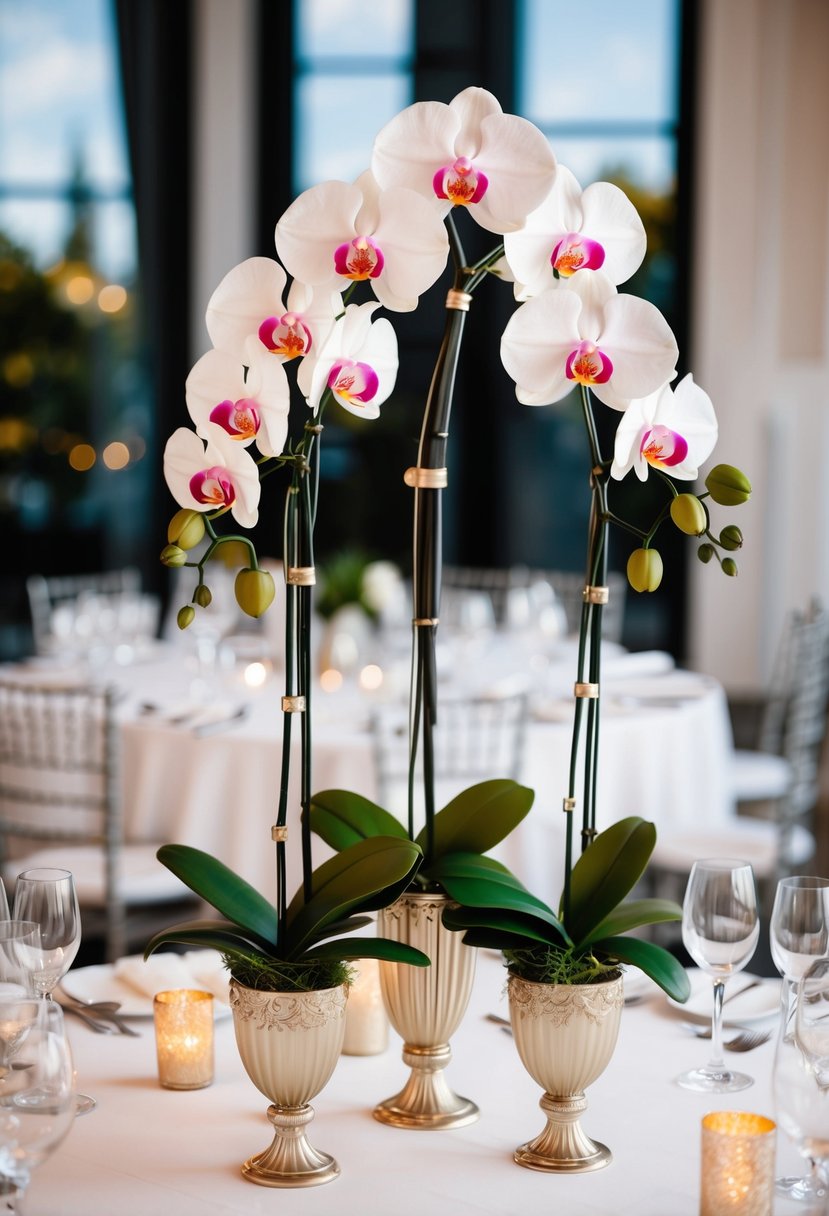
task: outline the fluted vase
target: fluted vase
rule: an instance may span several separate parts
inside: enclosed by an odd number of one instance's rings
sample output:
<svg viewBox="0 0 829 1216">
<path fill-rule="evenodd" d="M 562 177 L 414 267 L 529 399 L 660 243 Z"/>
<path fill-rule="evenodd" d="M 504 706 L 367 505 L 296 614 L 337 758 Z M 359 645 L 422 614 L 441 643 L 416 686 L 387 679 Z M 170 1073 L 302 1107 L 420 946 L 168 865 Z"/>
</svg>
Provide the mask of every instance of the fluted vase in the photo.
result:
<svg viewBox="0 0 829 1216">
<path fill-rule="evenodd" d="M 241 1172 L 250 1181 L 270 1187 L 304 1187 L 329 1182 L 340 1174 L 339 1166 L 332 1157 L 313 1148 L 305 1133 L 314 1113 L 310 1101 L 327 1085 L 339 1058 L 345 1030 L 346 986 L 308 992 L 284 993 L 250 989 L 232 979 L 230 986 L 230 1000 L 238 1049 L 247 1074 L 260 1092 L 272 1102 L 267 1113 L 275 1132 L 271 1146 L 245 1162 Z"/>
<path fill-rule="evenodd" d="M 607 1146 L 589 1138 L 580 1126 L 580 1119 L 587 1107 L 585 1089 L 602 1074 L 613 1054 L 617 1040 L 623 1003 L 622 976 L 590 985 L 561 985 L 532 982 L 511 974 L 508 984 L 510 1012 L 514 1041 L 525 1068 L 545 1091 L 539 1103 L 548 1123 L 538 1137 L 515 1150 L 514 1160 L 523 1167 L 552 1172 L 585 1172 L 602 1168 L 613 1159 Z"/>
<path fill-rule="evenodd" d="M 390 1022 L 404 1041 L 402 1060 L 412 1071 L 402 1091 L 377 1105 L 373 1116 L 383 1123 L 402 1128 L 437 1130 L 464 1126 L 478 1119 L 478 1106 L 453 1092 L 444 1074 L 452 1056 L 449 1041 L 462 1019 L 470 999 L 476 959 L 475 950 L 463 944 L 461 934 L 448 931 L 442 924 L 442 912 L 450 902 L 445 894 L 409 893 L 378 914 L 378 934 L 413 945 L 428 955 L 432 964 L 425 968 L 382 962 L 380 968 L 381 990 Z"/>
</svg>

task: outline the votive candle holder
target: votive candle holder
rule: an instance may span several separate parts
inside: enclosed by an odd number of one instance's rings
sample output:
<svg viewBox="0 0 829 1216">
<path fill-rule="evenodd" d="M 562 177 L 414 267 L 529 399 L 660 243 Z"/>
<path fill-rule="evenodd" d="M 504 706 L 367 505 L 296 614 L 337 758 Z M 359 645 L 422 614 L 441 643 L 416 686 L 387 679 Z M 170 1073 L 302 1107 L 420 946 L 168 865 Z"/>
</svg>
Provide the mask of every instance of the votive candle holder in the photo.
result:
<svg viewBox="0 0 829 1216">
<path fill-rule="evenodd" d="M 700 1216 L 772 1216 L 776 1123 L 765 1116 L 739 1111 L 720 1111 L 707 1114 L 702 1119 L 701 1188 Z"/>
<path fill-rule="evenodd" d="M 178 989 L 156 993 L 153 1003 L 159 1082 L 163 1088 L 186 1090 L 202 1088 L 211 1084 L 214 1075 L 213 1008 L 213 996 L 210 992 L 188 989 Z"/>
</svg>

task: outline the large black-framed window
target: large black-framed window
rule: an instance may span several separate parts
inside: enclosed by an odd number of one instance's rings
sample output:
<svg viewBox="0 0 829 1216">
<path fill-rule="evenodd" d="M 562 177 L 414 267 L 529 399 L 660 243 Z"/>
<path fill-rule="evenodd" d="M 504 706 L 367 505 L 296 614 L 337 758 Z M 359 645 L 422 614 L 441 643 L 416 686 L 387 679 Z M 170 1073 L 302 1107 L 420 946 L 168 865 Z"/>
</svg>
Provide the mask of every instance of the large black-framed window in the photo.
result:
<svg viewBox="0 0 829 1216">
<path fill-rule="evenodd" d="M 524 114 L 548 132 L 561 160 L 582 171 L 584 158 L 573 157 L 576 145 L 640 143 L 654 137 L 669 146 L 671 186 L 659 203 L 659 190 L 621 177 L 637 204 L 652 212 L 654 256 L 647 271 L 629 289 L 652 298 L 669 316 L 687 366 L 690 283 L 690 204 L 696 7 L 682 0 L 644 0 L 645 17 L 658 5 L 662 50 L 671 62 L 649 72 L 659 78 L 664 109 L 657 114 L 594 112 L 582 121 L 572 114 L 548 124 L 549 115 L 531 111 L 529 56 L 538 52 L 540 63 L 550 79 L 575 42 L 585 90 L 603 66 L 590 57 L 590 14 L 564 5 L 568 38 L 548 43 L 539 22 L 544 9 L 562 7 L 554 0 L 507 3 L 502 0 L 415 0 L 412 56 L 413 100 L 449 100 L 470 82 L 491 89 L 506 110 Z M 459 375 L 451 431 L 443 558 L 458 564 L 582 569 L 588 499 L 584 445 L 580 420 L 565 406 L 563 424 L 549 412 L 519 406 L 498 358 L 499 337 L 514 307 L 510 291 L 491 283 L 475 302 Z M 329 433 L 328 493 L 319 523 L 322 550 L 353 546 L 406 563 L 410 538 L 410 496 L 400 483 L 403 469 L 415 459 L 422 406 L 443 327 L 442 290 L 437 286 L 416 313 L 392 318 L 400 340 L 401 366 L 396 393 L 384 409 L 384 421 L 359 431 L 347 428 L 344 445 Z M 266 113 L 279 107 L 281 136 L 290 131 L 290 151 L 281 140 L 277 158 L 267 122 L 262 131 L 262 252 L 273 253 L 273 222 L 311 175 L 302 130 L 297 128 L 298 107 L 315 67 L 347 89 L 340 60 L 323 57 L 314 65 L 298 29 L 303 3 L 292 7 L 292 27 L 278 49 L 278 62 L 267 56 L 269 84 L 262 98 Z M 635 646 L 664 646 L 681 656 L 684 646 L 687 545 L 672 544 L 664 588 L 654 596 L 630 598 L 628 641 Z M 609 28 L 624 29 L 628 7 L 608 0 L 590 0 Z M 608 149 L 593 165 L 617 171 L 626 165 Z M 367 63 L 355 55 L 351 66 L 384 73 L 391 61 Z M 624 567 L 626 546 L 616 544 L 613 564 Z M 262 2 L 263 29 L 272 17 L 272 5 Z"/>
</svg>

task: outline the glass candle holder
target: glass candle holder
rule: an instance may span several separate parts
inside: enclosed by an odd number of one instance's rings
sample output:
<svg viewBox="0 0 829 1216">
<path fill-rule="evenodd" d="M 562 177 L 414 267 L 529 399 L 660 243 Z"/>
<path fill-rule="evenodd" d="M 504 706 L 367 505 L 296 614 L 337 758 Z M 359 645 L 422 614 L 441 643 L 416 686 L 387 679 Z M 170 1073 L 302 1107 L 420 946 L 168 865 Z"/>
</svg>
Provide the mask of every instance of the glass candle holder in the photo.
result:
<svg viewBox="0 0 829 1216">
<path fill-rule="evenodd" d="M 179 989 L 160 992 L 155 995 L 153 1004 L 159 1080 L 161 1087 L 184 1090 L 201 1088 L 211 1084 L 214 1075 L 213 1014 L 213 997 L 211 993 L 197 990 Z"/>
<path fill-rule="evenodd" d="M 378 959 L 365 959 L 354 965 L 356 975 L 349 992 L 345 1020 L 345 1036 L 341 1053 L 349 1055 L 370 1055 L 382 1053 L 388 1045 L 388 1020 L 382 998 L 380 987 Z"/>
<path fill-rule="evenodd" d="M 775 1122 L 763 1116 L 735 1110 L 708 1113 L 702 1120 L 702 1152 L 700 1216 L 771 1216 L 774 1191 Z"/>
</svg>

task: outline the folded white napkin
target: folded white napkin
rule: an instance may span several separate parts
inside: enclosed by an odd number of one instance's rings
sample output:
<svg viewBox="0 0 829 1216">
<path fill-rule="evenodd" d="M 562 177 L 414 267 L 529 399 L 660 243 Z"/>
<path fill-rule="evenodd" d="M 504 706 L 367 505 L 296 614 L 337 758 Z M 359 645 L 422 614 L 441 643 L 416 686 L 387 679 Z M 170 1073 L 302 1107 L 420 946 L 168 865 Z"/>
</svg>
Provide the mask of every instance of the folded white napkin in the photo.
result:
<svg viewBox="0 0 829 1216">
<path fill-rule="evenodd" d="M 211 992 L 217 1000 L 227 1003 L 229 977 L 218 952 L 208 949 L 188 952 L 182 955 L 166 953 L 153 955 L 146 961 L 139 955 L 122 958 L 114 964 L 113 973 L 118 980 L 128 985 L 143 995 L 151 998 L 159 991 L 181 988 L 196 988 Z"/>
</svg>

